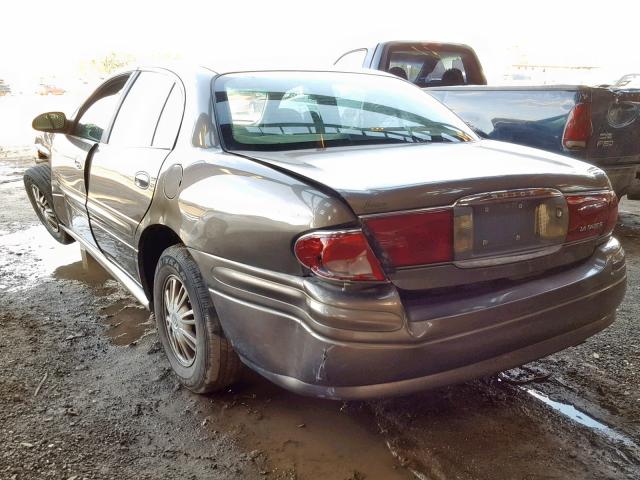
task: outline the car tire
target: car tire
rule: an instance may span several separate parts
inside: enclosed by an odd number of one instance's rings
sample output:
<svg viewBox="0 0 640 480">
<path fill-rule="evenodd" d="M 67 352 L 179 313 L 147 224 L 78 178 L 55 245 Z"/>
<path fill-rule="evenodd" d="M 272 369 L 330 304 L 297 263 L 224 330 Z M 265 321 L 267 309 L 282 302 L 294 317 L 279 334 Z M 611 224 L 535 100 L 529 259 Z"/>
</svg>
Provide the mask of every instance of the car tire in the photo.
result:
<svg viewBox="0 0 640 480">
<path fill-rule="evenodd" d="M 27 195 L 33 208 L 41 222 L 53 238 L 63 244 L 69 244 L 74 242 L 74 239 L 63 230 L 56 214 L 53 208 L 53 200 L 51 192 L 51 172 L 48 164 L 43 164 L 28 169 L 23 176 L 24 183 Z"/>
<path fill-rule="evenodd" d="M 154 280 L 154 310 L 159 336 L 170 364 L 182 384 L 191 391 L 198 393 L 205 393 L 222 390 L 234 383 L 240 376 L 242 365 L 230 342 L 225 337 L 206 284 L 198 267 L 184 245 L 175 245 L 168 248 L 162 253 L 156 268 Z"/>
</svg>

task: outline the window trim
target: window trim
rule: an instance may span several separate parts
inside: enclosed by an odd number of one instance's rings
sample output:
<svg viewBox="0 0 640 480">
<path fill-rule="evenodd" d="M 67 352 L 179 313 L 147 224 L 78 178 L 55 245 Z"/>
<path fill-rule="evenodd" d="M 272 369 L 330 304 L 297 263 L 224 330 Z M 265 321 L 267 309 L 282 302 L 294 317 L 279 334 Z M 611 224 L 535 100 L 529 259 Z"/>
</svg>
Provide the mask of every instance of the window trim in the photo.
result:
<svg viewBox="0 0 640 480">
<path fill-rule="evenodd" d="M 176 80 L 173 85 L 168 94 L 162 109 L 158 117 L 152 138 L 150 148 L 165 150 L 172 150 L 176 147 L 177 140 L 180 134 L 185 113 L 186 100 L 183 89 L 181 85 L 181 81 L 176 77 Z M 168 147 L 162 147 L 154 146 L 155 137 L 156 137 L 157 130 L 170 97 L 176 88 L 177 86 L 180 91 L 178 92 L 181 96 L 182 102 L 182 112 L 176 133 L 172 144 Z"/>
<path fill-rule="evenodd" d="M 333 66 L 336 66 L 339 61 L 340 61 L 346 56 L 357 52 L 364 51 L 365 53 L 362 63 L 359 68 L 366 68 L 365 66 L 368 53 L 368 48 L 364 47 L 360 47 L 362 48 L 357 48 L 344 53 L 333 63 Z"/>
<path fill-rule="evenodd" d="M 159 114 L 151 137 L 150 148 L 161 148 L 159 147 L 154 147 L 155 138 L 160 121 L 164 112 L 169 99 L 174 90 L 176 83 L 174 82 L 169 90 Z M 175 139 L 174 142 L 175 145 Z"/>
<path fill-rule="evenodd" d="M 99 100 L 106 97 L 101 95 L 104 90 L 108 88 L 114 83 L 120 80 L 124 77 L 128 77 L 124 85 L 118 94 L 119 98 L 116 103 L 116 106 L 102 134 L 101 139 L 96 143 L 106 143 L 110 134 L 113 125 L 123 101 L 132 85 L 134 80 L 138 75 L 138 71 L 132 70 L 117 75 L 107 80 L 100 85 L 81 106 L 74 115 L 70 135 L 89 141 L 97 141 L 83 137 L 75 133 L 79 122 L 88 109 Z"/>
<path fill-rule="evenodd" d="M 153 143 L 159 122 L 169 97 L 176 85 L 178 84 L 182 98 L 182 114 L 173 144 L 168 150 L 173 150 L 178 140 L 184 119 L 186 107 L 186 101 L 185 88 L 181 78 L 177 74 L 170 70 L 163 68 L 142 68 L 134 71 L 135 79 L 129 81 L 128 85 L 125 85 L 126 91 L 118 104 L 116 112 L 111 121 L 108 130 L 105 130 L 101 143 L 109 144 L 111 132 L 121 108 L 135 82 L 141 74 L 146 72 L 155 73 L 166 76 L 173 80 L 173 85 L 169 91 L 159 115 L 157 117 L 150 145 L 141 148 L 149 148 L 167 150 L 166 148 L 154 147 Z"/>
</svg>

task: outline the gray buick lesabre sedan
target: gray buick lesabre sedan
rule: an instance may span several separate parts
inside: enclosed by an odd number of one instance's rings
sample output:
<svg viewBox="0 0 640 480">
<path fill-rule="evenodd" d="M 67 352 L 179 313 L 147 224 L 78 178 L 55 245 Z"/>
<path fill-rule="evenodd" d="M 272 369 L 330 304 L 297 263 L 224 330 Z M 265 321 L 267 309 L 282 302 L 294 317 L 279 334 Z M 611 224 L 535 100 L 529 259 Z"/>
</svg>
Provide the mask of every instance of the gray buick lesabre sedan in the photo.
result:
<svg viewBox="0 0 640 480">
<path fill-rule="evenodd" d="M 283 387 L 305 394 L 348 399 L 396 395 L 459 382 L 526 363 L 578 343 L 611 324 L 626 289 L 625 255 L 612 233 L 617 218 L 617 200 L 604 173 L 591 165 L 529 148 L 479 139 L 456 115 L 409 83 L 382 73 L 279 71 L 217 73 L 207 69 L 140 68 L 115 75 L 102 84 L 70 118 L 55 111 L 34 118 L 35 129 L 54 134 L 49 164 L 35 166 L 24 175 L 27 194 L 47 230 L 62 243 L 76 241 L 155 314 L 159 334 L 171 366 L 182 383 L 197 393 L 225 388 L 235 380 L 243 363 Z"/>
</svg>

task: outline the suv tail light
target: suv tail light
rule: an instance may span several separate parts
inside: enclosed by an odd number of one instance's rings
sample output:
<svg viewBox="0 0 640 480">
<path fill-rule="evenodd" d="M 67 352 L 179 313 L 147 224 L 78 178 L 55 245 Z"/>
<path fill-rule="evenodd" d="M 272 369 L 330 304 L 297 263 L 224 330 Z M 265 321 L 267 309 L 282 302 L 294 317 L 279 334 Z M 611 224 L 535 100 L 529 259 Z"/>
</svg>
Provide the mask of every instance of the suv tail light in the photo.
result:
<svg viewBox="0 0 640 480">
<path fill-rule="evenodd" d="M 564 130 L 562 142 L 564 147 L 568 149 L 579 149 L 586 148 L 588 141 L 592 134 L 593 130 L 591 116 L 591 105 L 588 103 L 577 103 L 569 115 Z"/>
<path fill-rule="evenodd" d="M 361 230 L 353 230 L 349 231 L 323 232 L 319 231 L 307 234 L 299 238 L 294 245 L 294 252 L 299 262 L 316 274 L 325 278 L 337 280 L 360 281 L 385 281 L 386 277 L 378 260 L 369 245 L 366 238 Z"/>
<path fill-rule="evenodd" d="M 375 238 L 383 251 L 389 263 L 395 267 L 397 267 L 453 261 L 453 210 L 449 208 L 428 210 L 420 212 L 368 218 L 364 220 L 365 225 Z"/>
<path fill-rule="evenodd" d="M 597 193 L 582 195 L 570 195 L 566 196 L 568 206 L 569 218 L 568 232 L 565 240 L 569 242 L 606 235 L 612 232 L 616 224 L 618 213 L 618 199 L 614 192 L 607 192 L 605 193 Z"/>
</svg>

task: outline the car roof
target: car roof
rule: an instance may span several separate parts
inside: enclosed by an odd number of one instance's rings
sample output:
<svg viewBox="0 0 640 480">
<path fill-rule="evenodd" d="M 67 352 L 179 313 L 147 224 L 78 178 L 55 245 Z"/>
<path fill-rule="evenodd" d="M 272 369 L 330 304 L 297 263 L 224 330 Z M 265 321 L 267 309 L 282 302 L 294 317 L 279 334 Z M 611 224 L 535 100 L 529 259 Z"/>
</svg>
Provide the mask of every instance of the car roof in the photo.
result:
<svg viewBox="0 0 640 480">
<path fill-rule="evenodd" d="M 333 68 L 311 69 L 268 69 L 246 70 L 237 70 L 221 71 L 217 73 L 221 75 L 226 74 L 230 74 L 259 73 L 349 73 L 362 74 L 374 76 L 395 77 L 395 76 L 382 71 L 363 68 L 347 69 L 335 67 Z"/>
<path fill-rule="evenodd" d="M 469 45 L 461 43 L 451 42 L 436 41 L 422 40 L 391 40 L 387 41 L 379 42 L 379 45 L 389 45 L 393 46 L 398 45 L 398 46 L 410 44 L 417 44 L 437 46 L 441 46 L 458 48 L 465 49 L 473 49 Z"/>
<path fill-rule="evenodd" d="M 143 64 L 136 66 L 131 66 L 124 68 L 112 73 L 109 78 L 136 71 L 151 70 L 166 70 L 172 72 L 182 78 L 187 78 L 197 75 L 206 74 L 211 76 L 216 75 L 253 73 L 274 73 L 278 72 L 303 73 L 351 73 L 387 77 L 398 78 L 393 75 L 383 71 L 361 68 L 363 69 L 350 69 L 346 70 L 337 67 L 297 69 L 298 68 L 240 69 L 229 68 L 227 69 L 219 69 L 212 66 L 207 66 L 195 64 L 181 63 L 164 63 L 162 64 Z"/>
</svg>

